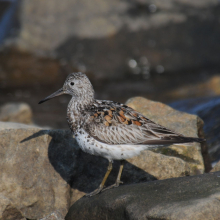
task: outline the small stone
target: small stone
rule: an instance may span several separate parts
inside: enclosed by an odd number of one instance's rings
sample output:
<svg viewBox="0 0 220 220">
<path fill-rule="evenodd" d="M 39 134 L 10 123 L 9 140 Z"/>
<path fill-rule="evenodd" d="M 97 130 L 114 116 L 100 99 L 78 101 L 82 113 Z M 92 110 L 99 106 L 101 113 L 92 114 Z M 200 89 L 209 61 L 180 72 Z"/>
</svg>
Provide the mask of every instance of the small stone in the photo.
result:
<svg viewBox="0 0 220 220">
<path fill-rule="evenodd" d="M 31 124 L 32 122 L 32 111 L 29 105 L 25 103 L 6 103 L 6 104 L 0 107 L 0 121 L 8 122 L 15 122 L 27 124 Z"/>
</svg>

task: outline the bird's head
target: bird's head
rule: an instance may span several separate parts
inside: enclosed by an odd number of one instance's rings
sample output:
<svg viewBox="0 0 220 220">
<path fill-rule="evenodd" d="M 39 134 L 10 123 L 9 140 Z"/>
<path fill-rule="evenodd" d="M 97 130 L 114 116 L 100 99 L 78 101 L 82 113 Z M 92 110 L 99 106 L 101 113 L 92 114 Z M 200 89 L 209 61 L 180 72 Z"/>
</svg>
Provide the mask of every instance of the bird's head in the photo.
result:
<svg viewBox="0 0 220 220">
<path fill-rule="evenodd" d="M 40 104 L 53 98 L 64 94 L 68 94 L 72 96 L 75 99 L 79 101 L 83 101 L 85 100 L 90 101 L 94 99 L 94 91 L 91 83 L 86 75 L 80 72 L 76 73 L 72 73 L 67 76 L 67 79 L 66 79 L 62 88 L 50 95 L 45 98 L 38 103 Z"/>
</svg>

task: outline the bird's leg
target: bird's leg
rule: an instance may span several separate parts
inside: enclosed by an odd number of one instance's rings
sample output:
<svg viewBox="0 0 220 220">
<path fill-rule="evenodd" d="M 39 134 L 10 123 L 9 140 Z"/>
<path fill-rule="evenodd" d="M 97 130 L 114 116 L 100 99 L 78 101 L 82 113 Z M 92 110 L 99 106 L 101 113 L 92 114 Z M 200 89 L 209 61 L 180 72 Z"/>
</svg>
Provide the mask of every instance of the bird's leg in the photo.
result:
<svg viewBox="0 0 220 220">
<path fill-rule="evenodd" d="M 90 197 L 95 195 L 102 191 L 102 190 L 107 179 L 112 169 L 112 161 L 109 161 L 109 165 L 108 166 L 107 171 L 101 183 L 97 189 L 92 192 L 85 195 L 85 196 Z"/>
<path fill-rule="evenodd" d="M 120 181 L 122 172 L 124 166 L 124 162 L 126 161 L 123 160 L 121 161 L 120 162 L 120 166 L 117 178 L 115 184 L 111 185 L 112 186 L 107 187 L 101 191 L 104 191 L 108 189 L 115 188 L 113 187 L 118 187 L 120 183 L 123 184 L 123 183 L 124 182 Z"/>
</svg>

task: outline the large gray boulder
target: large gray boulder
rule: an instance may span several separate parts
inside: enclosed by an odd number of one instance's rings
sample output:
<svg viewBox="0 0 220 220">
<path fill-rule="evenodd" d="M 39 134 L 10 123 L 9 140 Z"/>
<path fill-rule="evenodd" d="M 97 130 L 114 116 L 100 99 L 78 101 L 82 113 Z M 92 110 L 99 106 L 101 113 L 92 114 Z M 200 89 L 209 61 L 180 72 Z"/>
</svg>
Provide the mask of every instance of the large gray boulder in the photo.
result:
<svg viewBox="0 0 220 220">
<path fill-rule="evenodd" d="M 218 220 L 220 215 L 220 172 L 206 174 L 190 177 L 184 177 L 144 183 L 127 185 L 104 192 L 96 196 L 89 198 L 86 197 L 82 198 L 72 205 L 65 219 L 70 220 L 78 219 L 85 220 L 89 219 L 94 220 L 98 219 L 101 220 L 128 220 L 152 219 L 175 220 L 207 220 L 209 219 Z"/>
</svg>

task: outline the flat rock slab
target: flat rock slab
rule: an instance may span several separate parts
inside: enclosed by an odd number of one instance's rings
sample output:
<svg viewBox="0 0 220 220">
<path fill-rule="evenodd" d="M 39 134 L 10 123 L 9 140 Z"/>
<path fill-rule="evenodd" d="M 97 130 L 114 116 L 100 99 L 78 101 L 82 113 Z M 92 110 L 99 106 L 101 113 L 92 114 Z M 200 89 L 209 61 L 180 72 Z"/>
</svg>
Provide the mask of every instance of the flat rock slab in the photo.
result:
<svg viewBox="0 0 220 220">
<path fill-rule="evenodd" d="M 65 219 L 68 220 L 79 219 L 102 220 L 121 220 L 126 219 L 133 220 L 152 219 L 187 220 L 205 220 L 209 219 L 216 220 L 220 218 L 220 172 L 216 172 L 197 176 L 174 178 L 165 180 L 161 180 L 144 183 L 122 186 L 112 189 L 90 198 L 84 197 L 77 201 L 70 209 Z"/>
</svg>

